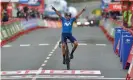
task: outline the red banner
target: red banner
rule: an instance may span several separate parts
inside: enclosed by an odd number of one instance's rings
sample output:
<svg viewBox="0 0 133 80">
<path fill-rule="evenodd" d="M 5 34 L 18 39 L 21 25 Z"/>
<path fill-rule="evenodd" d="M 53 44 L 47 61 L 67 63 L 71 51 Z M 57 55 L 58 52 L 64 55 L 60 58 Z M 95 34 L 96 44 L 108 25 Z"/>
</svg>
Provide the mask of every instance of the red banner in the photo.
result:
<svg viewBox="0 0 133 80">
<path fill-rule="evenodd" d="M 120 0 L 123 1 L 133 1 L 133 0 Z"/>
<path fill-rule="evenodd" d="M 130 9 L 132 12 L 133 14 L 133 3 L 130 8 Z"/>
<path fill-rule="evenodd" d="M 129 10 L 128 9 L 128 3 L 124 2 L 122 7 L 123 11 Z"/>
<path fill-rule="evenodd" d="M 11 16 L 12 18 L 12 3 L 9 3 L 7 6 L 7 12 L 10 18 Z"/>
<path fill-rule="evenodd" d="M 40 5 L 39 6 L 35 6 L 26 4 L 21 4 L 21 3 L 17 6 L 22 9 L 24 6 L 28 6 L 28 8 L 33 8 L 37 10 L 42 13 L 44 12 L 44 0 L 38 0 L 40 1 Z"/>
<path fill-rule="evenodd" d="M 109 4 L 109 10 L 112 11 L 121 11 L 122 9 L 122 5 L 117 3 L 118 4 Z"/>
</svg>

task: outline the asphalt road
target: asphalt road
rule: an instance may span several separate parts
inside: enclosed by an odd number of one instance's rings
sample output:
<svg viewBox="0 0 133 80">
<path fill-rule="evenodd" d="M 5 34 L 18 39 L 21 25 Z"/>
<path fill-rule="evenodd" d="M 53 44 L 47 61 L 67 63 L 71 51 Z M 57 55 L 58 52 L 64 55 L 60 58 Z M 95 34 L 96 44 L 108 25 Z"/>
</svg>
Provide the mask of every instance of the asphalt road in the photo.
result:
<svg viewBox="0 0 133 80">
<path fill-rule="evenodd" d="M 101 30 L 97 27 L 86 27 L 82 28 L 74 28 L 73 30 L 73 34 L 77 39 L 79 43 L 79 47 L 77 49 L 74 54 L 74 58 L 71 62 L 71 71 L 84 70 L 87 72 L 85 73 L 81 72 L 83 71 L 77 72 L 82 74 L 78 75 L 73 73 L 70 75 L 63 74 L 64 70 L 66 70 L 66 66 L 62 64 L 62 61 L 61 50 L 58 46 L 58 42 L 60 38 L 61 29 L 49 29 L 51 28 L 37 30 L 23 36 L 22 36 L 15 41 L 6 45 L 2 47 L 1 52 L 1 63 L 2 63 L 1 67 L 2 71 L 7 71 L 12 74 L 14 72 L 18 70 L 37 70 L 35 75 L 38 77 L 36 79 L 35 77 L 28 79 L 24 79 L 26 78 L 20 79 L 20 78 L 16 80 L 20 80 L 69 80 L 78 80 L 76 79 L 84 80 L 82 79 L 92 80 L 92 77 L 96 76 L 95 80 L 97 80 L 101 78 L 101 80 L 117 80 L 117 79 L 121 80 L 125 78 L 127 71 L 122 69 L 122 67 L 118 57 L 114 54 L 112 45 L 105 37 Z M 43 75 L 37 74 L 37 71 L 41 71 L 39 70 L 48 70 L 52 71 L 59 70 L 61 71 L 61 73 L 57 75 L 58 74 L 51 75 L 51 73 L 48 75 Z M 91 7 L 89 7 L 88 10 L 93 10 L 91 9 L 99 6 L 99 5 L 95 3 L 81 3 L 79 4 L 79 8 L 77 4 L 72 4 L 80 10 L 80 8 L 84 7 L 85 4 L 89 4 L 87 5 Z M 101 72 L 98 74 L 94 74 L 94 70 L 99 71 Z M 11 80 L 15 80 L 17 76 L 18 76 L 20 76 L 15 74 L 14 76 L 16 76 Z M 88 12 L 85 12 L 84 15 L 88 15 Z M 92 73 L 88 73 L 87 71 L 92 71 Z M 7 79 L 11 76 L 6 76 Z M 69 45 L 70 49 L 71 51 L 71 45 Z M 31 75 L 26 75 L 27 77 Z M 49 78 L 51 79 L 45 79 L 47 78 L 45 77 Z M 90 4 L 92 4 L 92 5 L 88 5 Z M 9 71 L 14 71 L 12 72 Z M 59 79 L 54 79 L 57 78 Z"/>
<path fill-rule="evenodd" d="M 21 37 L 15 41 L 2 48 L 2 71 L 8 71 L 27 70 L 37 70 L 40 68 L 42 68 L 44 70 L 65 70 L 66 68 L 66 66 L 62 64 L 62 61 L 61 50 L 59 47 L 55 48 L 55 46 L 59 40 L 60 38 L 60 29 L 43 29 L 35 31 L 27 35 L 25 35 Z M 79 42 L 79 46 L 75 52 L 73 61 L 72 59 L 71 62 L 71 70 L 100 70 L 101 74 L 99 75 L 102 76 L 109 78 L 124 78 L 126 74 L 127 71 L 122 70 L 121 63 L 119 62 L 119 58 L 115 55 L 113 51 L 112 44 L 106 39 L 101 31 L 98 27 L 92 27 L 94 28 L 88 27 L 84 28 L 75 28 L 74 27 L 73 34 L 77 39 Z M 94 74 L 93 74 L 89 74 L 89 76 L 98 76 Z M 45 64 L 44 66 L 40 66 L 43 64 Z M 69 46 L 70 48 L 71 51 L 71 46 Z M 72 80 L 70 79 L 65 79 L 68 80 Z M 52 54 L 51 55 L 51 56 L 48 55 Z M 48 56 L 49 58 L 49 59 L 47 58 Z M 48 60 L 47 61 L 47 62 L 44 61 Z"/>
</svg>

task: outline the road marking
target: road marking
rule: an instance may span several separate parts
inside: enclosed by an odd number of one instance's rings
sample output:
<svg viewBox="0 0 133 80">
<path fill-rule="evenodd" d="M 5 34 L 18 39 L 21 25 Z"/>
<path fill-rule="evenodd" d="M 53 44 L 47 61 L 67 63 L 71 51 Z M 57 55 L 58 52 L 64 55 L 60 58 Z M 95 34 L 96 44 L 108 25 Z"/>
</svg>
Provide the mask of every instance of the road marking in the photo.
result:
<svg viewBox="0 0 133 80">
<path fill-rule="evenodd" d="M 54 52 L 56 49 L 53 49 Z"/>
<path fill-rule="evenodd" d="M 40 78 L 47 79 L 45 78 L 58 79 L 56 78 L 61 79 L 104 79 L 104 76 L 82 76 L 78 75 L 80 76 L 70 75 L 37 75 L 36 78 Z M 35 78 L 32 76 L 34 75 L 28 75 L 24 76 L 2 76 L 2 79 L 22 79 L 31 78 Z M 32 79 L 34 80 L 36 79 Z"/>
<path fill-rule="evenodd" d="M 41 66 L 38 71 L 40 71 L 36 73 L 40 73 L 41 72 L 43 68 Z"/>
<path fill-rule="evenodd" d="M 52 56 L 52 54 L 47 55 L 50 56 Z"/>
<path fill-rule="evenodd" d="M 45 60 L 44 63 L 47 63 L 47 60 Z"/>
<path fill-rule="evenodd" d="M 38 44 L 38 46 L 47 46 L 51 44 L 46 43 L 44 44 L 43 42 L 42 44 Z M 31 44 L 20 44 L 21 47 L 27 47 L 27 46 L 31 46 Z M 53 53 L 57 49 L 58 46 L 57 45 L 59 45 L 58 42 L 54 48 L 51 53 Z M 84 46 L 86 45 L 89 45 L 85 43 L 79 43 L 79 45 Z M 3 47 L 12 47 L 12 45 L 5 45 Z M 96 44 L 96 45 L 100 45 L 100 44 Z M 102 45 L 102 44 L 101 44 Z M 32 46 L 33 46 L 33 45 Z"/>
<path fill-rule="evenodd" d="M 96 46 L 106 46 L 106 44 L 96 44 Z"/>
<path fill-rule="evenodd" d="M 80 45 L 86 45 L 88 44 L 82 43 L 77 44 Z"/>
<path fill-rule="evenodd" d="M 61 41 L 60 40 L 58 41 L 57 42 L 53 50 L 51 50 L 53 51 L 49 53 L 51 54 L 52 53 L 58 48 L 59 44 L 57 44 Z M 35 77 L 32 78 L 32 80 L 36 80 L 36 76 L 38 76 L 38 74 L 36 74 Z M 46 63 L 49 61 L 47 60 L 45 60 L 43 64 Z M 51 58 L 49 57 L 45 58 L 47 59 Z M 46 65 L 47 64 L 45 64 L 45 65 Z"/>
<path fill-rule="evenodd" d="M 20 44 L 21 47 L 28 46 L 30 46 L 30 44 Z"/>
<path fill-rule="evenodd" d="M 47 79 L 45 78 L 50 79 L 50 78 L 53 79 L 58 79 L 56 78 L 61 79 L 83 79 L 96 80 L 124 80 L 127 78 L 106 78 L 103 76 L 71 76 L 57 75 L 37 75 L 36 78 L 40 78 Z M 27 75 L 25 76 L 1 76 L 2 79 L 21 79 L 34 78 L 34 76 L 32 75 Z"/>
<path fill-rule="evenodd" d="M 51 58 L 49 57 L 46 58 L 47 60 Z"/>
<path fill-rule="evenodd" d="M 12 45 L 5 45 L 2 47 L 12 47 Z"/>
<path fill-rule="evenodd" d="M 85 43 L 79 43 L 77 44 L 82 46 L 83 45 L 88 45 Z M 61 43 L 60 45 L 62 45 Z"/>
<path fill-rule="evenodd" d="M 54 53 L 52 52 L 51 52 L 49 53 Z"/>
<path fill-rule="evenodd" d="M 47 64 L 42 64 L 42 66 L 45 66 Z"/>
<path fill-rule="evenodd" d="M 101 74 L 100 70 L 41 70 L 44 68 L 41 67 L 37 70 L 26 70 L 12 71 L 3 71 L 0 73 L 2 76 L 15 75 L 28 75 L 41 74 L 41 75 L 45 74 L 46 75 L 47 74 L 54 75 L 58 74 L 71 75 L 69 74 L 74 75 L 86 75 L 93 74 L 97 74 L 101 75 Z M 39 72 L 38 73 L 38 71 L 39 71 Z"/>
<path fill-rule="evenodd" d="M 49 45 L 51 44 L 39 44 L 39 46 L 44 46 Z"/>
</svg>

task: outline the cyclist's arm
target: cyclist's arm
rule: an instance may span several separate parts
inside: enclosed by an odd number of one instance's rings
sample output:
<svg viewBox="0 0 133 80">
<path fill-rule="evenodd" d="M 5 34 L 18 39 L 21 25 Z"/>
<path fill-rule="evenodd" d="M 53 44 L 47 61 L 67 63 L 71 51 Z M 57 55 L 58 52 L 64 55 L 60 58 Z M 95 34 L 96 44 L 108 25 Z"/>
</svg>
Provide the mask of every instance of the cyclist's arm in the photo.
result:
<svg viewBox="0 0 133 80">
<path fill-rule="evenodd" d="M 85 10 L 84 8 L 83 10 L 78 13 L 75 18 L 77 19 Z"/>
<path fill-rule="evenodd" d="M 52 5 L 52 8 L 61 19 L 62 17 L 59 11 L 57 11 Z"/>
</svg>

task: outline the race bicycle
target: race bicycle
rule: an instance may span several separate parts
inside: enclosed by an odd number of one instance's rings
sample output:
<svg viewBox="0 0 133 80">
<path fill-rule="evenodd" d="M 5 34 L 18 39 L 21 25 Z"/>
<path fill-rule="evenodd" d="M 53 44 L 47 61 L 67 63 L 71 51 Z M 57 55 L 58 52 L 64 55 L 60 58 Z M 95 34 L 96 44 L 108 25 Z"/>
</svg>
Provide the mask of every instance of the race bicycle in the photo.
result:
<svg viewBox="0 0 133 80">
<path fill-rule="evenodd" d="M 73 48 L 73 44 L 70 42 L 67 42 L 66 40 L 65 44 L 66 48 L 65 46 L 65 57 L 66 61 L 65 59 L 66 62 L 65 63 L 67 67 L 67 70 L 71 69 L 70 68 L 70 55 L 69 50 L 68 43 L 71 43 L 71 44 Z M 61 46 L 61 41 L 60 40 L 59 45 L 60 49 L 61 47 L 60 44 Z"/>
</svg>

